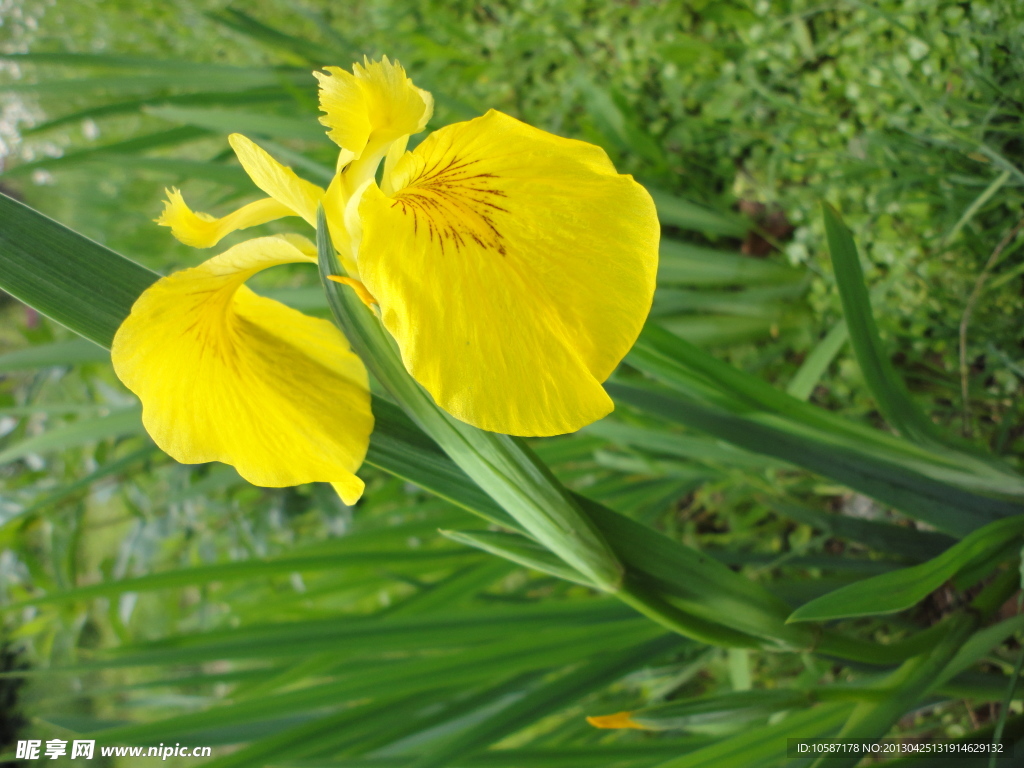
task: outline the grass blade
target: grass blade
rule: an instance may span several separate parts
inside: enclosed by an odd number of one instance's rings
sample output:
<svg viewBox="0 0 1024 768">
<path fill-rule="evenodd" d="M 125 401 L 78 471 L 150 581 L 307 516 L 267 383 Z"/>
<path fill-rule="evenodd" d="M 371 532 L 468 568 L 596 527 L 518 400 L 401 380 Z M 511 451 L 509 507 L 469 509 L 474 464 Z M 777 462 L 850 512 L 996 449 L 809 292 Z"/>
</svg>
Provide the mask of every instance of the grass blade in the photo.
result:
<svg viewBox="0 0 1024 768">
<path fill-rule="evenodd" d="M 957 574 L 975 563 L 987 561 L 1024 532 L 1024 515 L 996 522 L 975 531 L 939 556 L 920 565 L 884 574 L 857 582 L 825 595 L 802 606 L 790 616 L 790 621 L 827 621 L 837 619 L 893 613 L 910 608 Z"/>
<path fill-rule="evenodd" d="M 969 454 L 936 446 L 924 447 L 840 417 L 826 410 L 798 400 L 734 368 L 649 322 L 626 360 L 630 365 L 662 381 L 668 388 L 646 383 L 614 381 L 606 386 L 614 396 L 660 418 L 669 418 L 758 453 L 768 454 L 826 475 L 956 535 L 963 535 L 998 518 L 1022 513 L 1024 496 L 1024 478 Z"/>
<path fill-rule="evenodd" d="M 206 13 L 210 19 L 274 50 L 288 54 L 293 58 L 298 56 L 298 61 L 317 67 L 335 63 L 338 58 L 347 55 L 336 50 L 324 47 L 306 39 L 284 33 L 259 21 L 252 16 L 234 8 L 228 8 L 219 12 Z"/>
<path fill-rule="evenodd" d="M 81 338 L 38 345 L 0 355 L 0 373 L 56 366 L 66 366 L 94 362 L 105 362 L 109 360 L 109 353 L 103 347 Z"/>
<path fill-rule="evenodd" d="M 453 764 L 492 743 L 521 729 L 592 691 L 609 684 L 648 661 L 679 645 L 682 641 L 677 637 L 663 637 L 602 659 L 595 659 L 582 668 L 545 684 L 482 722 L 475 725 L 411 763 L 410 768 L 438 768 Z"/>
<path fill-rule="evenodd" d="M 660 221 L 664 224 L 678 227 L 682 229 L 715 235 L 742 238 L 748 229 L 746 222 L 739 216 L 721 213 L 689 201 L 657 188 L 647 187 L 655 203 Z"/>
<path fill-rule="evenodd" d="M 198 62 L 179 59 L 160 59 L 155 57 L 71 52 L 29 52 L 25 53 L 0 53 L 0 57 L 18 65 L 23 63 L 81 68 L 124 70 L 130 72 L 156 72 L 171 75 L 187 73 L 202 77 L 216 76 L 226 80 L 233 79 L 237 83 L 251 77 L 267 77 L 281 70 L 269 68 L 256 68 Z"/>
<path fill-rule="evenodd" d="M 0 536 L 11 529 L 11 526 L 29 519 L 40 512 L 61 502 L 87 489 L 94 483 L 109 476 L 121 473 L 128 469 L 162 455 L 154 445 L 150 444 L 119 458 L 107 463 L 85 476 L 71 482 L 55 491 L 51 491 L 41 499 L 32 503 L 20 511 L 9 517 L 0 524 Z"/>
<path fill-rule="evenodd" d="M 90 119 L 99 119 L 112 116 L 139 112 L 144 106 L 169 106 L 173 105 L 194 106 L 201 106 L 205 105 L 223 107 L 230 105 L 248 105 L 286 101 L 292 98 L 291 94 L 279 87 L 272 86 L 250 90 L 244 90 L 236 93 L 226 92 L 194 93 L 168 96 L 148 97 L 94 106 L 62 115 L 22 130 L 22 136 L 33 135 L 66 125 Z"/>
<path fill-rule="evenodd" d="M 902 379 L 897 373 L 882 344 L 872 312 L 870 299 L 853 237 L 836 210 L 826 203 L 823 208 L 827 238 L 850 340 L 866 383 L 889 423 L 908 439 L 927 444 L 942 442 L 941 435 L 935 424 L 928 419 L 911 396 Z"/>
<path fill-rule="evenodd" d="M 787 386 L 786 393 L 799 400 L 807 401 L 832 362 L 850 338 L 845 321 L 840 321 L 833 326 L 825 336 L 814 347 L 806 357 L 800 367 Z"/>
<path fill-rule="evenodd" d="M 220 108 L 209 108 L 166 106 L 143 107 L 143 112 L 170 122 L 199 127 L 216 133 L 227 134 L 237 132 L 255 136 L 273 137 L 279 139 L 298 139 L 312 141 L 325 141 L 326 135 L 323 126 L 304 118 L 289 117 L 281 115 L 239 111 Z"/>
<path fill-rule="evenodd" d="M 36 170 L 58 167 L 64 167 L 91 160 L 107 155 L 131 154 L 159 147 L 173 146 L 189 142 L 209 135 L 208 131 L 192 126 L 183 126 L 105 145 L 76 150 L 59 157 L 50 157 L 13 166 L 3 172 L 0 176 L 15 176 L 28 174 Z"/>
<path fill-rule="evenodd" d="M 668 285 L 717 286 L 742 285 L 757 286 L 794 284 L 804 279 L 804 272 L 772 261 L 750 258 L 733 252 L 662 238 L 660 245 L 658 273 L 658 283 Z"/>
<path fill-rule="evenodd" d="M 83 419 L 23 440 L 0 451 L 0 466 L 32 454 L 61 450 L 113 437 L 119 437 L 142 434 L 141 408 L 131 407 L 111 412 L 109 415 Z"/>
<path fill-rule="evenodd" d="M 656 768 L 749 768 L 753 766 L 782 764 L 787 754 L 787 738 L 813 738 L 829 734 L 840 727 L 852 709 L 851 705 L 843 703 L 830 703 L 786 715 L 782 721 L 771 725 L 754 728 L 736 736 L 657 765 Z"/>
</svg>

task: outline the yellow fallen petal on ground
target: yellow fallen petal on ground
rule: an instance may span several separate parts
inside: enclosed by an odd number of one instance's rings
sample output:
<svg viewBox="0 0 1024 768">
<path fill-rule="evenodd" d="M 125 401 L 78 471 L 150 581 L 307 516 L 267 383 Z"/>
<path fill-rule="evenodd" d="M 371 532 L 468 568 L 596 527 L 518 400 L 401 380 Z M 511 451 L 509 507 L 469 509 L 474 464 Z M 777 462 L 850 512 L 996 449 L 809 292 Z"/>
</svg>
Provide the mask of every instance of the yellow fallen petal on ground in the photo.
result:
<svg viewBox="0 0 1024 768">
<path fill-rule="evenodd" d="M 644 729 L 642 726 L 634 722 L 631 718 L 631 712 L 620 712 L 615 714 L 603 716 L 588 716 L 586 719 L 588 723 L 594 727 L 601 729 Z"/>
<path fill-rule="evenodd" d="M 156 221 L 160 225 L 170 227 L 174 237 L 184 244 L 198 248 L 208 248 L 214 246 L 225 236 L 234 231 L 247 228 L 295 214 L 291 209 L 272 199 L 264 199 L 250 203 L 223 217 L 217 218 L 204 213 L 193 212 L 185 202 L 179 190 L 171 188 L 166 190 L 167 198 L 164 211 Z"/>
<path fill-rule="evenodd" d="M 320 83 L 320 107 L 325 114 L 319 121 L 329 129 L 328 136 L 343 149 L 359 157 L 368 145 L 380 146 L 402 136 L 422 131 L 432 114 L 434 102 L 430 93 L 416 87 L 397 61 L 392 63 L 385 56 L 382 61 L 354 64 L 351 73 L 339 67 L 325 67 L 325 72 L 313 72 Z"/>
<path fill-rule="evenodd" d="M 285 206 L 312 226 L 316 227 L 316 210 L 325 192 L 322 188 L 301 178 L 289 167 L 282 165 L 260 147 L 244 136 L 238 133 L 229 135 L 229 141 L 239 161 L 256 186 L 272 198 Z"/>
<path fill-rule="evenodd" d="M 397 341 L 407 368 L 445 411 L 482 429 L 519 435 L 551 435 L 574 431 L 612 411 L 613 405 L 601 385 L 633 344 L 648 314 L 654 291 L 660 230 L 651 196 L 630 177 L 617 174 L 603 150 L 592 145 L 551 135 L 493 110 L 485 116 L 439 130 L 396 163 L 390 182 L 396 193 L 388 197 L 372 185 L 361 201 L 362 239 L 358 257 L 359 277 L 380 305 L 384 324 Z"/>
<path fill-rule="evenodd" d="M 357 501 L 364 485 L 354 474 L 363 461 L 373 425 L 366 369 L 331 322 L 306 316 L 271 299 L 260 297 L 243 285 L 246 279 L 262 269 L 281 264 L 315 261 L 313 244 L 293 236 L 259 238 L 242 243 L 200 265 L 161 279 L 141 295 L 113 340 L 112 357 L 117 376 L 142 400 L 144 425 L 158 446 L 178 461 L 188 463 L 219 461 L 235 466 L 241 475 L 256 485 L 278 487 L 316 481 L 333 482 L 347 504 Z"/>
</svg>

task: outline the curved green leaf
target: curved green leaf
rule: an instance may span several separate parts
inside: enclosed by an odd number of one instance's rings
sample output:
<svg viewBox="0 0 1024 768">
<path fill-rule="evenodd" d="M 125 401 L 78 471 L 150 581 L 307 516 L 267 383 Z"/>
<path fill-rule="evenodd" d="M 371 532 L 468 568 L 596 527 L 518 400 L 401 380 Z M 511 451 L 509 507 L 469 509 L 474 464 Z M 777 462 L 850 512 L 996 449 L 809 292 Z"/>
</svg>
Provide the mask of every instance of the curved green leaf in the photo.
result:
<svg viewBox="0 0 1024 768">
<path fill-rule="evenodd" d="M 802 606 L 791 615 L 789 621 L 825 621 L 843 618 L 889 614 L 910 608 L 959 572 L 992 556 L 1024 532 L 1024 515 L 995 522 L 974 532 L 939 556 L 920 565 L 884 574 L 852 584 L 829 593 Z"/>
</svg>

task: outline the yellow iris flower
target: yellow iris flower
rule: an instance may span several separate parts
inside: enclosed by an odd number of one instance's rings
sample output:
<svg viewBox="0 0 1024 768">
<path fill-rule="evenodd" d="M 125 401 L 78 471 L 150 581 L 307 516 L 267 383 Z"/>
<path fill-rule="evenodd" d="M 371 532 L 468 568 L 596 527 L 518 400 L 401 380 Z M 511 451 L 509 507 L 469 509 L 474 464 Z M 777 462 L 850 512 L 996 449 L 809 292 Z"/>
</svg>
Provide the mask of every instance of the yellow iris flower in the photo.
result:
<svg viewBox="0 0 1024 768">
<path fill-rule="evenodd" d="M 318 205 L 325 207 L 330 233 L 352 285 L 366 303 L 376 306 L 410 373 L 451 415 L 482 429 L 527 437 L 571 432 L 610 413 L 614 405 L 601 385 L 636 340 L 652 302 L 660 231 L 651 197 L 629 176 L 618 174 L 600 147 L 548 134 L 497 111 L 435 131 L 412 151 L 405 151 L 409 136 L 423 130 L 434 109 L 430 94 L 414 86 L 400 65 L 386 58 L 345 71 L 331 66 L 318 73 L 322 122 L 340 149 L 337 174 L 326 190 L 301 178 L 237 133 L 228 139 L 245 171 L 267 196 L 219 219 L 192 211 L 174 189 L 158 222 L 186 244 L 211 248 L 228 233 L 287 216 L 299 216 L 314 227 Z M 113 342 L 112 355 L 117 374 L 143 401 L 145 426 L 159 446 L 181 462 L 226 461 L 254 484 L 276 486 L 328 480 L 350 504 L 363 490 L 355 472 L 364 457 L 372 425 L 366 370 L 335 327 L 253 294 L 242 283 L 256 272 L 278 264 L 316 261 L 312 243 L 295 235 L 251 239 L 198 266 L 161 279 L 141 296 Z"/>
</svg>

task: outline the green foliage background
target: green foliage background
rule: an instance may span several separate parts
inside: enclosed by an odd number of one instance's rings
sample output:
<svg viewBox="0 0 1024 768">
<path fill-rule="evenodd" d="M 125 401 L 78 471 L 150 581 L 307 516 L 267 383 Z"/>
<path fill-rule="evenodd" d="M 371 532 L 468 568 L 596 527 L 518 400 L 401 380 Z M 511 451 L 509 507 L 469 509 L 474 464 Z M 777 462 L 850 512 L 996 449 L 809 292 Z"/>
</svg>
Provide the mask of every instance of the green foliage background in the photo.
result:
<svg viewBox="0 0 1024 768">
<path fill-rule="evenodd" d="M 183 0 L 145 4 L 93 0 L 68 4 L 10 3 L 0 34 L 6 53 L 101 53 L 238 66 L 253 72 L 282 67 L 266 98 L 227 104 L 230 82 L 205 103 L 183 104 L 179 97 L 210 88 L 209 73 L 111 62 L 8 60 L 6 116 L 29 108 L 37 124 L 22 124 L 0 183 L 55 219 L 162 273 L 194 262 L 198 255 L 153 225 L 164 186 L 176 184 L 202 209 L 220 213 L 252 193 L 225 151 L 228 126 L 255 112 L 299 133 L 267 133 L 280 157 L 311 177 L 332 161 L 330 143 L 303 135 L 295 123 L 316 124 L 312 67 L 387 54 L 438 97 L 432 129 L 496 107 L 550 131 L 595 142 L 657 193 L 667 241 L 653 321 L 758 379 L 856 422 L 892 431 L 843 331 L 843 314 L 819 203 L 836 203 L 856 235 L 882 341 L 917 402 L 946 435 L 1019 469 L 1024 352 L 1021 237 L 996 250 L 1023 215 L 1024 10 L 1015 2 L 791 2 L 465 2 L 264 3 L 257 9 Z M 777 765 L 751 722 L 769 727 L 787 707 L 774 705 L 669 732 L 603 732 L 588 727 L 581 716 L 746 690 L 764 691 L 851 682 L 865 670 L 819 654 L 719 648 L 657 637 L 657 626 L 585 590 L 448 543 L 436 530 L 477 526 L 465 512 L 371 468 L 366 499 L 350 511 L 321 487 L 252 489 L 226 467 L 178 467 L 153 449 L 139 428 L 134 401 L 113 376 L 102 352 L 9 301 L 3 308 L 0 396 L 4 628 L 37 672 L 22 691 L 23 710 L 43 737 L 148 722 L 98 737 L 150 744 L 175 738 L 246 747 L 238 764 L 449 765 Z M 838 480 L 669 422 L 623 392 L 617 415 L 579 434 L 533 446 L 570 487 L 716 558 L 796 606 L 841 586 L 930 559 L 954 540 Z M 937 738 L 958 737 L 995 723 L 1017 655 L 1018 621 L 978 653 L 981 664 L 899 720 L 900 731 Z M 846 622 L 857 637 L 889 643 L 933 624 L 973 597 L 962 590 L 992 575 L 979 567 L 906 613 Z M 326 312 L 313 275 L 279 270 L 260 287 L 305 310 Z M 339 639 L 356 621 L 376 622 L 372 642 Z M 104 117 L 88 110 L 135 99 L 141 104 Z M 637 364 L 619 374 L 620 387 L 642 384 Z M 976 293 L 963 352 L 959 336 L 972 292 Z M 145 150 L 121 142 L 164 135 Z M 989 561 L 1010 570 L 1016 551 Z M 995 619 L 1016 621 L 1012 600 Z M 697 747 L 738 749 L 730 759 Z M 123 580 L 168 574 L 148 584 Z"/>
</svg>

